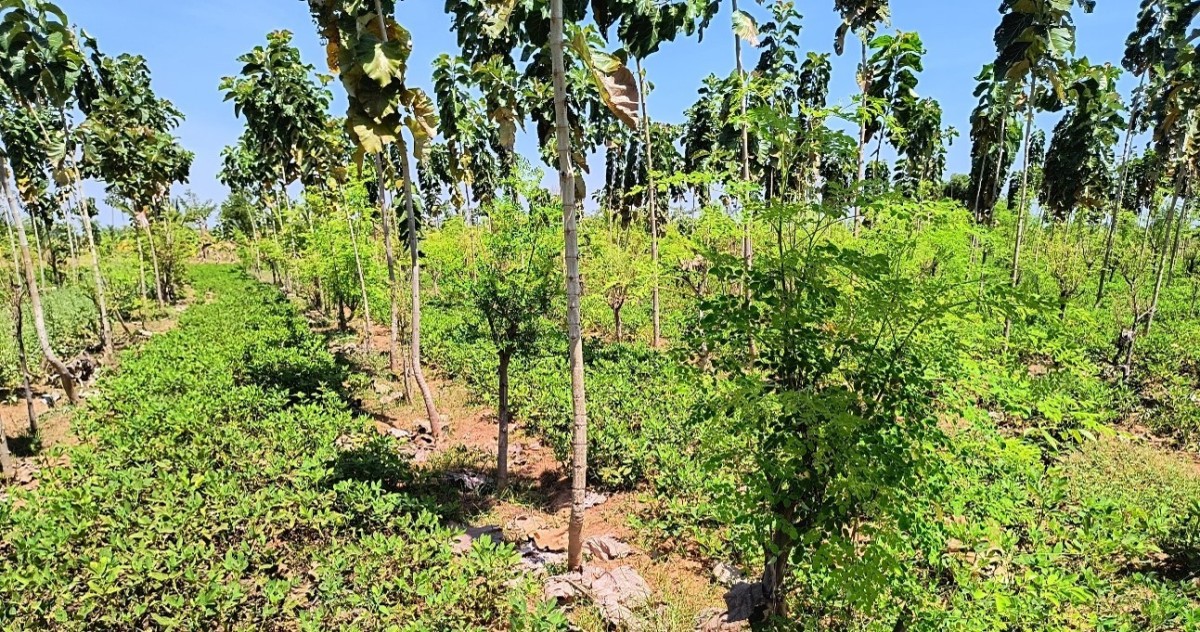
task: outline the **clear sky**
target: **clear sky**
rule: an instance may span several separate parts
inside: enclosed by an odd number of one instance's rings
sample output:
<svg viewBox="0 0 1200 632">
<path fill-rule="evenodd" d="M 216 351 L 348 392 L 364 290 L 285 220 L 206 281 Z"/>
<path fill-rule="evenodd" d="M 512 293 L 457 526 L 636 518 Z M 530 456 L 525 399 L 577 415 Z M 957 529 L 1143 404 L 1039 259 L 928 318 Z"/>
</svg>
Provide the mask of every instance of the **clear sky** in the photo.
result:
<svg viewBox="0 0 1200 632">
<path fill-rule="evenodd" d="M 324 71 L 324 54 L 304 0 L 58 0 L 72 21 L 96 36 L 104 53 L 140 53 L 149 61 L 157 94 L 173 101 L 188 117 L 178 132 L 185 146 L 197 154 L 189 188 L 202 197 L 220 202 L 228 192 L 216 181 L 222 147 L 236 142 L 243 126 L 217 89 L 221 77 L 239 72 L 237 57 L 264 41 L 266 33 L 280 28 L 292 31 L 306 61 Z M 968 117 L 976 101 L 972 94 L 979 69 L 995 57 L 992 35 L 999 19 L 999 0 L 892 0 L 892 29 L 919 32 L 928 50 L 918 93 L 938 99 L 945 112 L 944 124 L 956 127 L 962 133 L 950 152 L 950 172 L 964 172 L 969 167 Z M 694 101 L 702 79 L 709 73 L 727 74 L 733 66 L 733 45 L 727 5 L 700 42 L 690 38 L 669 44 L 643 64 L 655 88 L 648 99 L 652 119 L 682 123 L 684 110 Z M 413 32 L 414 46 L 409 73 L 412 83 L 430 89 L 431 60 L 439 54 L 458 50 L 441 0 L 407 0 L 399 4 L 399 21 Z M 1139 0 L 1099 0 L 1095 14 L 1077 16 L 1079 56 L 1088 56 L 1093 63 L 1120 63 L 1126 37 L 1135 24 Z M 832 0 L 796 0 L 797 9 L 804 15 L 803 48 L 807 51 L 832 52 L 833 36 L 838 24 Z M 845 57 L 835 60 L 831 102 L 848 104 L 856 90 L 854 76 L 858 46 L 848 45 Z M 344 112 L 343 98 L 335 81 L 334 114 Z M 743 0 L 753 14 L 764 22 L 769 12 Z M 103 199 L 101 184 L 89 183 L 88 194 Z M 534 143 L 526 136 L 518 147 L 529 156 Z M 1040 117 L 1038 124 L 1049 131 L 1056 118 Z M 744 53 L 748 66 L 758 59 L 753 48 Z M 102 221 L 121 221 L 106 209 Z M 1123 84 L 1126 96 L 1133 83 L 1127 79 Z M 592 173 L 604 172 L 598 163 Z"/>
</svg>

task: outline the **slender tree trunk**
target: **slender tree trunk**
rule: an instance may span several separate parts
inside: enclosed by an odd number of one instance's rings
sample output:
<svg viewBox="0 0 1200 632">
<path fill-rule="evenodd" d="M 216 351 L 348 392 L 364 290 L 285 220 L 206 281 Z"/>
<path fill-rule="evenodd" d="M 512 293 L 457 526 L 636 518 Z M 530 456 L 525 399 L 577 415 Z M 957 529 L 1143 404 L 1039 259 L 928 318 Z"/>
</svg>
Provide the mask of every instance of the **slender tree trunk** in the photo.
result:
<svg viewBox="0 0 1200 632">
<path fill-rule="evenodd" d="M 69 215 L 65 205 L 59 209 L 63 212 L 63 228 L 68 246 L 68 254 L 69 258 L 66 264 L 67 274 L 74 283 L 79 280 L 77 269 L 79 256 L 73 228 L 69 220 Z"/>
<path fill-rule="evenodd" d="M 616 341 L 618 343 L 623 342 L 624 336 L 623 321 L 621 313 L 623 308 L 616 306 L 613 310 Z"/>
<path fill-rule="evenodd" d="M 148 290 L 146 281 L 145 266 L 145 260 L 144 251 L 142 245 L 142 240 L 141 233 L 136 227 L 134 230 L 135 241 L 138 249 L 139 273 L 139 291 L 143 304 L 148 303 Z"/>
<path fill-rule="evenodd" d="M 1146 336 L 1150 334 L 1156 315 L 1165 277 L 1168 255 L 1170 248 L 1170 237 L 1174 223 L 1176 210 L 1180 196 L 1179 191 L 1180 185 L 1177 183 L 1168 209 L 1164 224 L 1164 233 L 1163 244 L 1158 256 L 1156 278 L 1145 329 Z"/>
<path fill-rule="evenodd" d="M 866 110 L 870 83 L 870 79 L 867 68 L 868 52 L 867 36 L 863 33 L 860 37 L 861 49 L 861 60 L 859 68 L 859 78 L 861 100 L 860 108 Z M 867 124 L 864 113 L 860 115 L 857 160 L 857 182 L 861 188 L 866 179 L 866 136 Z M 861 214 L 857 202 L 852 210 L 853 234 L 857 238 L 860 234 Z"/>
<path fill-rule="evenodd" d="M 662 343 L 660 301 L 658 221 L 657 212 L 657 191 L 655 185 L 651 127 L 647 103 L 647 83 L 639 58 L 636 62 L 640 84 L 642 117 L 647 166 L 648 190 L 648 205 L 651 236 L 652 274 L 652 346 L 659 349 Z"/>
<path fill-rule="evenodd" d="M 160 309 L 165 308 L 165 294 L 162 276 L 150 222 L 148 216 L 144 213 L 140 213 L 137 222 L 144 231 L 148 245 L 156 289 L 157 301 Z"/>
<path fill-rule="evenodd" d="M 15 462 L 12 456 L 3 424 L 0 422 L 0 479 L 9 480 L 15 478 Z"/>
<path fill-rule="evenodd" d="M 787 618 L 787 609 L 786 594 L 783 588 L 789 572 L 789 566 L 788 561 L 794 545 L 790 536 L 781 529 L 776 529 L 773 534 L 770 550 L 766 551 L 766 560 L 762 581 L 764 595 L 766 599 L 767 615 L 783 619 Z"/>
<path fill-rule="evenodd" d="M 37 267 L 39 280 L 42 286 L 46 286 L 45 265 L 45 259 L 40 232 L 36 218 L 30 212 L 29 216 L 34 238 L 34 254 L 36 254 Z"/>
<path fill-rule="evenodd" d="M 735 32 L 735 64 L 741 92 L 739 100 L 740 113 L 743 120 L 741 127 L 742 177 L 745 184 L 751 181 L 750 165 L 749 136 L 749 124 L 746 120 L 747 111 L 746 78 L 742 57 L 742 45 L 741 38 Z M 753 219 L 746 203 L 742 199 L 743 226 L 742 255 L 747 271 L 753 269 Z M 745 302 L 748 306 L 752 298 L 752 293 L 747 283 L 743 289 Z M 755 355 L 755 343 L 751 334 L 748 341 L 748 351 L 751 356 Z M 738 10 L 737 0 L 732 0 L 732 9 L 735 14 Z"/>
<path fill-rule="evenodd" d="M 414 377 L 422 394 L 430 426 L 430 431 L 435 443 L 441 436 L 441 419 L 436 407 L 431 390 L 425 378 L 420 360 L 421 306 L 420 285 L 420 268 L 416 219 L 412 192 L 413 186 L 407 148 L 401 139 L 400 147 L 401 153 L 402 178 L 404 187 L 411 269 L 411 288 L 412 308 L 410 354 Z M 375 0 L 376 12 L 383 41 L 388 42 L 388 33 L 380 0 Z M 393 307 L 393 323 L 398 325 L 398 310 Z"/>
<path fill-rule="evenodd" d="M 394 247 L 391 235 L 392 217 L 381 156 L 377 154 L 375 158 L 381 215 L 383 240 L 388 273 L 390 309 L 390 329 L 388 354 L 389 360 L 389 369 L 393 376 L 398 375 L 398 357 L 399 319 L 398 288 Z"/>
<path fill-rule="evenodd" d="M 24 227 L 17 209 L 17 203 L 9 182 L 9 166 L 6 160 L 0 160 L 0 182 L 7 204 L 10 217 L 16 229 L 20 253 L 24 267 L 26 288 L 29 294 L 35 329 L 44 358 L 52 365 L 59 376 L 65 393 L 71 404 L 77 404 L 78 400 L 75 388 L 75 380 L 66 366 L 53 350 L 47 328 L 37 279 Z"/>
<path fill-rule="evenodd" d="M 337 303 L 336 307 L 338 324 L 338 328 L 340 332 L 345 332 L 347 329 L 347 322 L 345 312 L 345 302 L 340 293 L 337 296 Z"/>
<path fill-rule="evenodd" d="M 104 356 L 107 360 L 112 357 L 114 350 L 113 334 L 108 312 L 107 293 L 100 265 L 100 255 L 95 240 L 90 215 L 87 209 L 80 203 L 78 207 L 91 259 L 91 267 L 94 283 L 96 287 L 96 296 L 99 313 L 100 329 Z M 74 187 L 78 187 L 77 180 Z"/>
<path fill-rule="evenodd" d="M 251 218 L 252 240 L 252 246 L 254 257 L 254 270 L 256 274 L 261 274 L 262 263 L 260 245 L 260 236 L 257 225 L 259 223 L 255 220 Z"/>
<path fill-rule="evenodd" d="M 1099 306 L 1104 296 L 1107 282 L 1111 279 L 1114 272 L 1112 256 L 1119 214 L 1123 205 L 1127 184 L 1130 152 L 1132 148 L 1133 130 L 1137 124 L 1140 112 L 1139 104 L 1135 102 L 1129 124 L 1126 129 L 1117 194 L 1111 206 L 1109 226 L 1107 232 L 1104 256 L 1099 278 L 1097 294 L 1094 306 Z M 1139 84 L 1138 94 L 1146 82 L 1146 73 L 1142 72 Z"/>
<path fill-rule="evenodd" d="M 372 326 L 370 312 L 369 296 L 359 248 L 353 221 L 348 208 L 343 206 L 355 259 L 357 275 L 360 287 L 365 329 L 362 342 L 364 349 L 369 349 Z"/>
<path fill-rule="evenodd" d="M 580 301 L 581 293 L 574 167 L 572 163 L 566 92 L 566 78 L 563 45 L 563 0 L 551 0 L 551 20 L 550 43 L 553 75 L 559 179 L 564 213 L 565 269 L 567 300 L 567 320 L 572 393 L 573 423 L 572 454 L 572 494 L 571 513 L 568 528 L 568 568 L 579 571 L 582 567 L 582 537 L 585 509 L 587 468 L 587 439 L 588 429 L 584 380 L 583 349 L 580 316 Z"/>
<path fill-rule="evenodd" d="M 1188 222 L 1190 206 L 1185 197 L 1181 212 L 1174 228 L 1174 235 L 1171 247 L 1166 284 L 1168 288 L 1173 284 L 1176 264 L 1181 238 L 1181 234 L 1184 227 Z"/>
<path fill-rule="evenodd" d="M 1020 256 L 1022 248 L 1026 223 L 1025 219 L 1026 211 L 1030 149 L 1030 140 L 1032 131 L 1034 115 L 1034 103 L 1036 95 L 1037 83 L 1036 75 L 1031 75 L 1029 98 L 1026 104 L 1026 118 L 1023 143 L 1023 157 L 1022 180 L 1016 222 L 1016 230 L 1010 280 L 1011 286 L 1015 288 L 1018 284 L 1020 277 Z M 1011 332 L 1012 323 L 1011 318 L 1006 317 L 1004 329 L 1004 338 L 1006 349 Z"/>
<path fill-rule="evenodd" d="M 413 375 L 422 396 L 429 421 L 431 434 L 435 441 L 439 440 L 442 434 L 442 420 L 437 410 L 431 389 L 426 380 L 421 363 L 421 321 L 420 264 L 418 244 L 418 230 L 413 199 L 411 173 L 407 147 L 400 143 L 401 156 L 402 178 L 405 189 L 405 202 L 407 217 L 408 241 L 410 255 L 412 308 L 410 326 L 410 353 Z"/>
<path fill-rule="evenodd" d="M 511 353 L 507 351 L 500 351 L 499 356 L 498 381 L 498 402 L 499 406 L 498 419 L 498 438 L 497 487 L 499 491 L 503 491 L 507 488 L 508 480 L 508 455 L 510 412 L 509 401 L 509 370 L 511 358 Z"/>
<path fill-rule="evenodd" d="M 19 367 L 22 377 L 22 394 L 25 402 L 30 434 L 35 436 L 38 432 L 38 425 L 31 382 L 28 360 L 28 353 L 24 338 L 24 317 L 22 306 L 21 290 L 15 286 L 14 291 L 13 317 Z"/>
<path fill-rule="evenodd" d="M 24 282 L 17 263 L 18 249 L 11 225 L 6 221 L 7 234 L 11 253 L 13 254 L 13 276 L 12 280 L 13 320 L 19 367 L 22 377 L 23 396 L 26 404 L 30 435 L 36 435 L 38 431 L 37 418 L 31 385 L 31 375 L 29 370 L 28 355 L 24 338 L 24 321 L 22 308 L 24 288 Z"/>
</svg>

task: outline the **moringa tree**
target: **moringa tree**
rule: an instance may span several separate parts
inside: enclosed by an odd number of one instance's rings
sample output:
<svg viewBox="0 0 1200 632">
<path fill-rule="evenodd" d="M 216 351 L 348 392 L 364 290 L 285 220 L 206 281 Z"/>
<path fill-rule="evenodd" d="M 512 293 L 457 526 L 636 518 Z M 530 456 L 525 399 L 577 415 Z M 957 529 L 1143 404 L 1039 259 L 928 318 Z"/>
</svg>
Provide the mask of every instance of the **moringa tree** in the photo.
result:
<svg viewBox="0 0 1200 632">
<path fill-rule="evenodd" d="M 510 367 L 514 359 L 532 352 L 541 337 L 541 320 L 552 308 L 556 294 L 555 272 L 559 255 L 553 204 L 547 204 L 530 172 L 522 171 L 520 175 L 514 175 L 506 185 L 507 191 L 487 203 L 487 219 L 480 229 L 481 237 L 474 255 L 452 282 L 455 291 L 482 316 L 488 338 L 495 347 L 498 358 L 497 386 L 498 404 L 497 487 L 502 491 L 508 484 L 508 439 L 512 414 L 509 395 Z"/>
</svg>

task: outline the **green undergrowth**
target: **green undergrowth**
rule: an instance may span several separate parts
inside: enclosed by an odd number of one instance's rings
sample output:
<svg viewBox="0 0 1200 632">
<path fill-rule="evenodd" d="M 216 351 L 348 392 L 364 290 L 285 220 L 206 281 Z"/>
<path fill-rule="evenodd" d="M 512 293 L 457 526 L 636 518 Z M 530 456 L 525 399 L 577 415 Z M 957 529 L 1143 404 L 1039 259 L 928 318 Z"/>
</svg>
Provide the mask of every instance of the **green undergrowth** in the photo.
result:
<svg viewBox="0 0 1200 632">
<path fill-rule="evenodd" d="M 689 421 L 700 397 L 700 375 L 694 368 L 642 343 L 607 344 L 596 339 L 585 343 L 585 378 L 589 423 L 589 475 L 593 483 L 609 489 L 627 489 L 671 474 L 682 448 L 690 442 Z M 554 323 L 544 322 L 543 327 L 548 332 L 540 353 L 513 361 L 510 399 L 516 417 L 547 442 L 561 463 L 570 460 L 572 413 L 565 338 L 551 333 Z M 472 335 L 465 321 L 473 316 L 446 304 L 430 309 L 424 323 L 426 357 L 443 373 L 466 384 L 475 397 L 494 404 L 497 396 L 497 354 L 491 342 Z"/>
<path fill-rule="evenodd" d="M 83 444 L 66 451 L 67 464 L 41 472 L 39 487 L 0 504 L 0 622 L 6 629 L 491 630 L 498 621 L 513 621 L 513 629 L 555 629 L 546 610 L 529 607 L 529 586 L 513 579 L 518 558 L 512 547 L 479 543 L 462 556 L 451 551 L 454 532 L 445 526 L 446 514 L 454 510 L 423 491 L 423 482 L 385 440 L 368 431 L 337 391 L 345 373 L 292 305 L 276 291 L 229 267 L 198 267 L 194 272 L 195 296 L 206 297 L 183 313 L 177 328 L 123 355 L 119 371 L 102 379 L 99 397 L 74 420 Z"/>
<path fill-rule="evenodd" d="M 1073 338 L 1055 317 L 1026 323 L 1007 357 L 989 351 L 1002 323 L 982 322 L 972 313 L 961 322 L 938 382 L 937 411 L 946 421 L 932 461 L 899 516 L 861 524 L 858 549 L 819 544 L 798 565 L 792 598 L 798 629 L 825 629 L 820 622 L 835 621 L 846 630 L 890 630 L 901 624 L 915 630 L 1199 630 L 1200 622 L 1200 470 L 1187 457 L 1124 438 L 1116 429 L 1131 411 L 1159 420 L 1174 406 L 1137 400 L 1133 388 L 1102 377 L 1102 341 Z M 642 489 L 650 500 L 632 521 L 647 541 L 708 561 L 734 561 L 752 576 L 760 570 L 763 556 L 729 510 L 729 500 L 750 473 L 739 468 L 737 455 L 746 448 L 733 423 L 709 403 L 721 384 L 721 377 L 701 374 L 685 359 L 638 344 L 614 344 L 592 339 L 586 345 L 591 479 L 600 486 Z M 541 353 L 513 364 L 513 399 L 518 419 L 542 436 L 565 463 L 568 457 L 570 413 L 569 378 L 561 336 L 545 344 Z M 426 351 L 431 362 L 483 400 L 495 403 L 495 349 L 470 335 L 469 312 L 440 303 L 427 312 Z M 1183 384 L 1191 384 L 1184 323 L 1170 320 L 1147 344 L 1148 365 L 1143 380 L 1162 380 L 1168 363 L 1184 357 Z M 1194 424 L 1193 414 L 1177 413 Z"/>
</svg>

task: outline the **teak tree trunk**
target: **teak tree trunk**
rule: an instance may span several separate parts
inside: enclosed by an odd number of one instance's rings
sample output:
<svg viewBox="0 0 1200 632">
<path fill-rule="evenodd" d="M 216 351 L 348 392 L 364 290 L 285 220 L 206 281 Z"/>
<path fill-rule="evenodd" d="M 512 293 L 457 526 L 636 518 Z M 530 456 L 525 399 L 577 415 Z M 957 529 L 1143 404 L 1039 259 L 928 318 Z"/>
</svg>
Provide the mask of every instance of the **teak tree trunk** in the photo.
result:
<svg viewBox="0 0 1200 632">
<path fill-rule="evenodd" d="M 364 349 L 369 349 L 372 326 L 370 313 L 369 296 L 359 247 L 353 220 L 348 208 L 343 205 L 345 217 L 347 223 L 356 265 L 356 271 L 360 288 L 364 321 L 363 344 Z"/>
<path fill-rule="evenodd" d="M 1036 75 L 1031 75 L 1029 98 L 1026 104 L 1026 117 L 1023 142 L 1023 154 L 1022 181 L 1019 193 L 1020 197 L 1016 219 L 1016 231 L 1011 268 L 1010 285 L 1015 288 L 1018 284 L 1020 279 L 1020 257 L 1023 244 L 1026 221 L 1026 206 L 1028 195 L 1028 179 L 1030 152 L 1030 140 L 1033 126 L 1037 81 Z M 1012 321 L 1010 317 L 1005 317 L 1004 336 L 1006 350 L 1011 333 Z"/>
<path fill-rule="evenodd" d="M 563 209 L 565 250 L 564 257 L 567 299 L 567 321 L 572 394 L 573 424 L 572 449 L 572 498 L 568 532 L 568 568 L 577 571 L 582 568 L 582 536 L 585 512 L 587 465 L 587 420 L 580 310 L 581 293 L 577 217 L 578 211 L 575 198 L 575 175 L 572 163 L 567 105 L 563 36 L 564 28 L 563 0 L 551 0 L 550 50 L 552 60 L 558 167 Z"/>
<path fill-rule="evenodd" d="M 391 206 L 389 202 L 385 175 L 381 156 L 377 154 L 374 159 L 377 172 L 377 182 L 382 225 L 382 231 L 388 274 L 390 310 L 390 322 L 388 355 L 389 359 L 389 369 L 393 376 L 398 375 L 398 362 L 399 315 L 398 294 L 395 254 L 393 245 L 391 228 L 393 223 Z"/>
<path fill-rule="evenodd" d="M 7 234 L 11 253 L 13 253 L 13 275 L 11 284 L 12 290 L 12 305 L 15 337 L 17 348 L 19 369 L 22 376 L 23 397 L 26 404 L 30 435 L 36 435 L 38 431 L 37 418 L 31 385 L 31 376 L 29 371 L 28 356 L 24 338 L 24 317 L 22 308 L 24 289 L 23 280 L 16 261 L 18 249 L 11 225 L 6 221 Z"/>
<path fill-rule="evenodd" d="M 75 379 L 67 367 L 53 350 L 48 332 L 36 273 L 30 252 L 28 241 L 23 224 L 17 209 L 18 205 L 9 183 L 9 167 L 6 160 L 0 160 L 0 184 L 6 200 L 10 218 L 15 228 L 25 276 L 25 286 L 29 294 L 35 329 L 40 347 L 46 360 L 54 369 L 59 376 L 64 391 L 71 404 L 78 404 L 78 399 L 75 387 Z"/>
<path fill-rule="evenodd" d="M 105 283 L 100 265 L 100 254 L 96 244 L 90 215 L 87 208 L 82 204 L 82 196 L 79 192 L 79 183 L 77 179 L 73 186 L 76 192 L 77 206 L 86 237 L 86 242 L 91 260 L 91 269 L 95 286 L 104 358 L 111 358 L 114 352 L 113 332 L 109 316 Z"/>
<path fill-rule="evenodd" d="M 161 272 L 150 221 L 146 214 L 143 211 L 135 220 L 144 231 L 148 245 L 156 289 L 157 302 L 160 309 L 165 308 L 165 294 Z"/>
<path fill-rule="evenodd" d="M 411 335 L 409 348 L 411 364 L 414 379 L 421 393 L 429 421 L 431 434 L 435 442 L 441 438 L 442 430 L 442 422 L 430 388 L 424 374 L 421 362 L 421 323 L 420 264 L 418 244 L 418 231 L 414 207 L 410 166 L 407 147 L 401 142 L 401 163 L 407 221 L 408 238 L 411 272 Z"/>
<path fill-rule="evenodd" d="M 660 301 L 658 221 L 657 212 L 657 192 L 655 184 L 651 129 L 647 103 L 647 84 L 640 60 L 636 61 L 640 85 L 643 128 L 646 156 L 648 189 L 647 194 L 651 239 L 652 273 L 652 346 L 659 349 L 662 343 Z M 618 333 L 621 327 L 618 321 Z M 621 338 L 620 332 L 617 339 Z"/>
<path fill-rule="evenodd" d="M 1107 282 L 1113 277 L 1113 262 L 1112 258 L 1116 231 L 1120 212 L 1124 202 L 1128 176 L 1129 161 L 1133 138 L 1133 130 L 1137 125 L 1140 113 L 1140 105 L 1135 102 L 1131 115 L 1129 123 L 1126 129 L 1117 194 L 1111 205 L 1110 215 L 1102 266 L 1100 270 L 1097 293 L 1094 305 L 1098 307 L 1104 296 Z M 1139 94 L 1146 81 L 1146 73 L 1142 72 L 1138 92 Z"/>
</svg>

